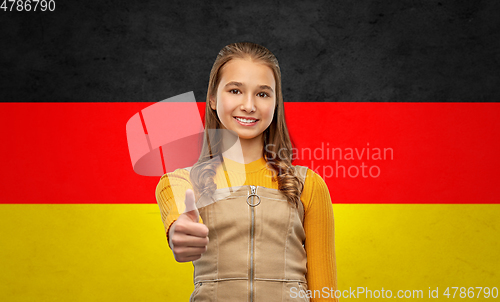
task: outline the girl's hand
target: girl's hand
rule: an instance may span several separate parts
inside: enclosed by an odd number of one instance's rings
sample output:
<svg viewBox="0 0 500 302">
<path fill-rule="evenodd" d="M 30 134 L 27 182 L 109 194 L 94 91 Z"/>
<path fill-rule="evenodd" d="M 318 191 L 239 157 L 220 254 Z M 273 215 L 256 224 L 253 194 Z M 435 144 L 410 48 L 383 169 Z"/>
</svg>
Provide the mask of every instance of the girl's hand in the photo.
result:
<svg viewBox="0 0 500 302">
<path fill-rule="evenodd" d="M 196 207 L 194 193 L 191 189 L 186 190 L 185 200 L 186 210 L 171 226 L 169 232 L 169 244 L 174 254 L 176 261 L 183 262 L 193 261 L 199 259 L 203 253 L 207 250 L 207 246 L 209 241 L 208 236 L 209 230 L 203 223 L 199 223 L 199 213 Z"/>
</svg>

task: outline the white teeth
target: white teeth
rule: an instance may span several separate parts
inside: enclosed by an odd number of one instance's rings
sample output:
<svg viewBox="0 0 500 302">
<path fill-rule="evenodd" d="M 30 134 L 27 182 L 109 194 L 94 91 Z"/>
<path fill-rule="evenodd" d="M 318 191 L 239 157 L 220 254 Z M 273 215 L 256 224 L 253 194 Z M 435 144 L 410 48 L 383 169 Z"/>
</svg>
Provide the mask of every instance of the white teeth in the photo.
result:
<svg viewBox="0 0 500 302">
<path fill-rule="evenodd" d="M 256 121 L 257 120 L 252 120 L 244 119 L 236 117 L 236 119 L 242 122 L 247 123 L 252 123 Z"/>
</svg>

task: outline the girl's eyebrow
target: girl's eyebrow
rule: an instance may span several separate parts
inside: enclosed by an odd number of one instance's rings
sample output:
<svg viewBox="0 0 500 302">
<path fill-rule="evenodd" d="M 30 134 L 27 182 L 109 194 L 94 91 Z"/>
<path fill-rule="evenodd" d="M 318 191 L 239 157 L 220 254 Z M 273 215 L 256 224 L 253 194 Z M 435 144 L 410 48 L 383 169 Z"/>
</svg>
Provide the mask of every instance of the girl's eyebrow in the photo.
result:
<svg viewBox="0 0 500 302">
<path fill-rule="evenodd" d="M 244 85 L 240 82 L 232 81 L 230 82 L 228 82 L 225 86 L 225 87 L 233 85 L 236 86 L 240 87 Z"/>
<path fill-rule="evenodd" d="M 270 86 L 266 85 L 262 85 L 258 88 L 265 90 L 268 90 L 272 92 L 274 92 L 272 88 Z"/>
<path fill-rule="evenodd" d="M 240 82 L 233 81 L 226 83 L 225 87 L 233 85 L 239 87 L 244 86 L 244 84 Z M 272 92 L 274 92 L 272 88 L 270 86 L 266 85 L 260 85 L 259 88 L 263 90 L 268 90 Z"/>
</svg>

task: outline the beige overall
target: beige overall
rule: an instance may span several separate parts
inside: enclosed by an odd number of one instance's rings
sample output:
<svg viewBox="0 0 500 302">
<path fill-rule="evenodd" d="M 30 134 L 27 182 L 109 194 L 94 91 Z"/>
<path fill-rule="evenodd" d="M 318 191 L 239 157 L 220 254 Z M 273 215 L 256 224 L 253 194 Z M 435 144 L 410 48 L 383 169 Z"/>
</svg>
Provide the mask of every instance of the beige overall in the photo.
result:
<svg viewBox="0 0 500 302">
<path fill-rule="evenodd" d="M 203 222 L 209 229 L 209 244 L 207 250 L 200 259 L 193 261 L 195 286 L 190 301 L 226 301 L 235 302 L 246 301 L 250 302 L 273 301 L 310 301 L 302 295 L 298 296 L 299 290 L 307 291 L 306 272 L 306 252 L 304 247 L 305 235 L 303 227 L 304 208 L 301 201 L 298 208 L 291 204 L 279 190 L 258 186 L 247 185 L 237 187 L 217 189 L 210 204 L 201 198 L 197 203 Z M 308 167 L 295 166 L 299 177 L 304 182 Z"/>
</svg>

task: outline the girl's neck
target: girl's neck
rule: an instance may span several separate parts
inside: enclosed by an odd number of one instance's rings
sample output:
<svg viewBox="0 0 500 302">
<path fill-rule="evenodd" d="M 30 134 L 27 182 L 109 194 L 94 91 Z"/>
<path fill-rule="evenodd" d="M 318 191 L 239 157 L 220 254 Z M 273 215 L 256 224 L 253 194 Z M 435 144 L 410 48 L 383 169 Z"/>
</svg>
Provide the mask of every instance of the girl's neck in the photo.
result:
<svg viewBox="0 0 500 302">
<path fill-rule="evenodd" d="M 247 164 L 255 161 L 259 159 L 263 156 L 263 147 L 262 134 L 252 139 L 243 139 L 237 138 L 237 141 L 233 145 L 228 148 L 227 149 L 224 143 L 228 140 L 223 141 L 223 150 L 227 150 L 222 153 L 224 157 L 228 158 L 232 160 L 240 163 Z"/>
</svg>

